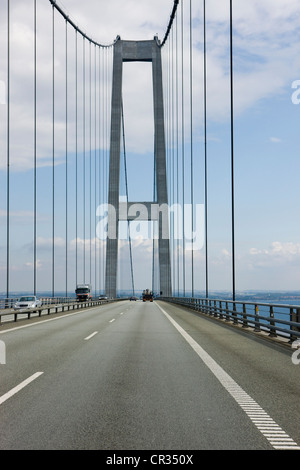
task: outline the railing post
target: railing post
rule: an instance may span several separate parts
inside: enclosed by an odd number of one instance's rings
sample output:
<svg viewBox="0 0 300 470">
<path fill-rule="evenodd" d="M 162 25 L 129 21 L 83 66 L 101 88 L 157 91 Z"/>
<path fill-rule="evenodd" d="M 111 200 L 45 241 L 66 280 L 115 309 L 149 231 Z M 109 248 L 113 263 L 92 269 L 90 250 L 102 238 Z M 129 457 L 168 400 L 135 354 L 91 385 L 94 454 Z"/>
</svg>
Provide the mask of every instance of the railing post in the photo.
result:
<svg viewBox="0 0 300 470">
<path fill-rule="evenodd" d="M 214 300 L 214 317 L 218 317 L 217 310 L 217 302 L 218 301 Z"/>
<path fill-rule="evenodd" d="M 226 301 L 225 304 L 226 308 L 225 321 L 230 321 L 230 318 L 228 306 L 228 301 Z"/>
<path fill-rule="evenodd" d="M 233 302 L 233 323 L 236 324 L 238 323 L 237 315 L 236 310 L 236 304 L 234 300 Z"/>
<path fill-rule="evenodd" d="M 293 322 L 299 322 L 300 318 L 300 308 L 296 308 L 296 312 L 294 312 L 294 308 L 291 307 L 290 310 L 290 321 Z M 300 331 L 299 327 L 291 325 L 291 330 L 290 339 L 289 343 L 291 343 L 300 337 L 297 336 L 292 334 L 292 331 L 296 331 L 298 332 Z"/>
<path fill-rule="evenodd" d="M 222 305 L 222 301 L 219 301 L 219 318 L 222 319 L 223 319 L 223 312 Z"/>
<path fill-rule="evenodd" d="M 273 305 L 271 305 L 270 308 L 270 319 L 271 317 L 270 324 L 270 331 L 269 336 L 272 337 L 277 337 L 275 326 L 274 316 L 274 312 Z"/>
<path fill-rule="evenodd" d="M 255 304 L 255 326 L 254 330 L 255 332 L 259 332 L 260 331 L 259 314 L 259 306 Z"/>
<path fill-rule="evenodd" d="M 246 305 L 247 304 L 243 303 L 243 323 L 242 327 L 244 328 L 248 328 L 248 323 L 247 316 Z"/>
</svg>

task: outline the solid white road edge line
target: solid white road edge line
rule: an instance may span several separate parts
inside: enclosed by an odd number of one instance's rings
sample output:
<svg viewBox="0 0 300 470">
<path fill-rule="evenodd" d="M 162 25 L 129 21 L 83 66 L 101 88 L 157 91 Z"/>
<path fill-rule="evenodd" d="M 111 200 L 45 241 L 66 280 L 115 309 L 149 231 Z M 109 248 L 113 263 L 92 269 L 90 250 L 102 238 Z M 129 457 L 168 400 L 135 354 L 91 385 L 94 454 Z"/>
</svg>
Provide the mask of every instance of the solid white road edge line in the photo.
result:
<svg viewBox="0 0 300 470">
<path fill-rule="evenodd" d="M 33 381 L 43 374 L 43 372 L 37 372 L 28 378 L 12 389 L 1 397 L 0 398 L 0 405 L 10 398 Z"/>
<path fill-rule="evenodd" d="M 14 327 L 10 328 L 6 330 L 0 331 L 0 335 L 3 334 L 7 333 L 20 329 L 32 327 L 48 322 L 56 321 L 61 320 L 67 317 L 73 316 L 82 313 L 82 310 L 79 310 L 79 311 L 67 314 L 57 317 L 43 320 L 25 325 Z M 93 310 L 89 308 L 84 310 L 86 312 L 91 310 Z M 59 312 L 62 313 L 64 312 Z"/>
<path fill-rule="evenodd" d="M 285 449 L 287 448 L 295 450 L 295 449 L 300 450 L 300 446 L 290 438 L 290 436 L 284 432 L 256 402 L 230 377 L 203 348 L 161 307 L 157 303 L 157 305 L 162 312 L 184 338 L 215 376 L 223 386 L 230 394 L 245 412 L 256 427 L 264 436 L 268 441 L 270 429 L 262 429 L 259 425 L 261 422 L 254 417 L 252 417 L 247 408 L 247 403 L 251 402 L 264 416 L 269 424 L 274 426 L 277 431 L 281 431 L 280 438 L 281 436 L 280 442 L 269 441 L 272 446 L 276 449 Z M 245 398 L 247 399 L 245 404 Z"/>
<path fill-rule="evenodd" d="M 20 329 L 32 327 L 48 322 L 61 320 L 62 319 L 82 313 L 82 309 L 78 311 L 67 314 L 62 315 L 58 317 L 52 318 L 47 319 L 32 323 L 25 325 L 10 328 L 6 330 L 0 331 L 0 335 L 4 334 Z M 95 309 L 93 308 L 88 308 L 83 311 L 87 312 Z M 62 313 L 64 312 L 60 312 L 58 313 Z"/>
</svg>

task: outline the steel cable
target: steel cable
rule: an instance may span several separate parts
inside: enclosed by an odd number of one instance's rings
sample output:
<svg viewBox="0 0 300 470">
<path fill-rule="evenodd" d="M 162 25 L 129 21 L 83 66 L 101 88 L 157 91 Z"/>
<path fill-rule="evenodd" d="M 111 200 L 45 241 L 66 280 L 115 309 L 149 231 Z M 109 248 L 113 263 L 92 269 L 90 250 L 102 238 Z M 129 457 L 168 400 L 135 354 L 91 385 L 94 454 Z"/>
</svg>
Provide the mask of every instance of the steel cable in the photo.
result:
<svg viewBox="0 0 300 470">
<path fill-rule="evenodd" d="M 125 133 L 124 114 L 123 105 L 123 101 L 122 99 L 121 106 L 121 113 L 122 127 L 123 149 L 124 162 L 125 182 L 126 193 L 127 203 L 128 201 L 128 188 L 127 167 L 126 154 L 125 137 Z M 128 232 L 129 246 L 130 260 L 131 274 L 132 288 L 133 296 L 135 295 L 134 276 L 133 266 L 132 249 L 132 242 L 130 232 L 130 222 L 131 221 L 127 220 Z"/>
</svg>

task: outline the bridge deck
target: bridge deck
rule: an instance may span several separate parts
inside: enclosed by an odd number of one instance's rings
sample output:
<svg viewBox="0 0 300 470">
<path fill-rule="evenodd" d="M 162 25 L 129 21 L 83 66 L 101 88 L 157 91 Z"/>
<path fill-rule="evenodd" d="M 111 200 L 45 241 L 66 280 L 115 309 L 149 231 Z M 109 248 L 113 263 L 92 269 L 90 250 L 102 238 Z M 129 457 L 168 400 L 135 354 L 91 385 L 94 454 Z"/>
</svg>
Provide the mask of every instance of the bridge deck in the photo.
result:
<svg viewBox="0 0 300 470">
<path fill-rule="evenodd" d="M 6 365 L 1 365 L 0 402 L 0 418 L 4 432 L 0 438 L 0 449 L 149 449 L 252 449 L 297 448 L 300 442 L 299 419 L 299 369 L 291 360 L 292 352 L 278 345 L 269 343 L 210 319 L 163 302 L 150 303 L 123 301 L 39 321 L 31 320 L 25 324 L 1 331 L 0 338 L 6 345 Z"/>
</svg>

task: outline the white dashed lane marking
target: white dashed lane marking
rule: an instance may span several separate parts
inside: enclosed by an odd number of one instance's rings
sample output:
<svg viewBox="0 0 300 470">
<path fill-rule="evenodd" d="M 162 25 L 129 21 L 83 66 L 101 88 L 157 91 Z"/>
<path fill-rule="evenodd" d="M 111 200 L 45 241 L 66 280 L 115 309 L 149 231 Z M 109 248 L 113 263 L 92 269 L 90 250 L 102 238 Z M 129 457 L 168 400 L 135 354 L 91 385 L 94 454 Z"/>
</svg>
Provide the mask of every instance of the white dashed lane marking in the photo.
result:
<svg viewBox="0 0 300 470">
<path fill-rule="evenodd" d="M 96 331 L 94 332 L 87 337 L 83 339 L 88 340 L 95 336 L 95 335 L 99 333 Z"/>
</svg>

